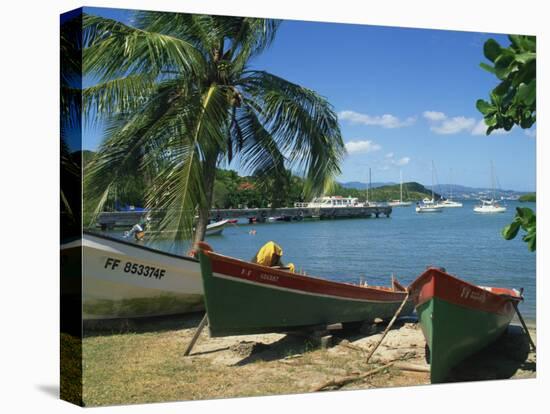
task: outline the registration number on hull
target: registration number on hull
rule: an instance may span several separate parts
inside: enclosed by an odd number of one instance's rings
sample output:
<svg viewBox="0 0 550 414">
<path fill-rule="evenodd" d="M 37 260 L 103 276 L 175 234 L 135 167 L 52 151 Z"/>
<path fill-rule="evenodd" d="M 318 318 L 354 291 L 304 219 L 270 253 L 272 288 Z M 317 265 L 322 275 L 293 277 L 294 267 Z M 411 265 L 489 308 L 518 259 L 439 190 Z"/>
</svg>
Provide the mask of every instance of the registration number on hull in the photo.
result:
<svg viewBox="0 0 550 414">
<path fill-rule="evenodd" d="M 121 268 L 123 272 L 151 278 L 160 279 L 165 276 L 166 270 L 161 268 L 141 264 L 128 261 L 123 263 L 121 260 L 109 257 L 107 257 L 104 264 L 104 268 L 108 269 L 113 271 L 118 268 Z"/>
</svg>

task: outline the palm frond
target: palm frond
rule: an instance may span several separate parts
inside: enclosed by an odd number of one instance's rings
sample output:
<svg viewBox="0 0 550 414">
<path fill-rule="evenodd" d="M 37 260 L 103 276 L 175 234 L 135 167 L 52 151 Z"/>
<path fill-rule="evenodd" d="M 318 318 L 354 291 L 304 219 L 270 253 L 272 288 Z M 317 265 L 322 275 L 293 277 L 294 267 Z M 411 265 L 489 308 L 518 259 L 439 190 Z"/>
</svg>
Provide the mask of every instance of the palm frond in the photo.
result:
<svg viewBox="0 0 550 414">
<path fill-rule="evenodd" d="M 206 192 L 204 185 L 202 164 L 205 154 L 212 153 L 216 154 L 222 151 L 224 143 L 223 126 L 227 121 L 229 107 L 227 99 L 227 91 L 225 87 L 217 85 L 211 85 L 200 97 L 200 107 L 187 112 L 178 111 L 182 127 L 181 134 L 176 135 L 162 148 L 168 155 L 162 169 L 154 180 L 152 188 L 147 197 L 147 205 L 161 212 L 158 226 L 160 231 L 171 230 L 175 237 L 183 237 L 188 238 L 192 235 L 195 209 L 199 206 L 204 206 L 207 201 Z"/>
<path fill-rule="evenodd" d="M 245 67 L 251 58 L 259 54 L 269 47 L 275 37 L 281 22 L 281 20 L 256 18 L 239 18 L 233 23 L 234 29 L 229 31 L 232 44 L 229 54 L 233 61 L 234 70 L 240 73 Z"/>
<path fill-rule="evenodd" d="M 155 126 L 162 125 L 174 110 L 169 103 L 172 90 L 169 85 L 158 89 L 156 97 L 150 100 L 138 111 L 130 115 L 120 115 L 110 120 L 104 132 L 105 138 L 94 159 L 86 169 L 84 178 L 85 210 L 88 214 L 104 206 L 99 203 L 107 201 L 106 190 L 117 186 L 124 185 L 128 180 L 132 180 L 136 175 L 142 173 L 141 169 L 143 158 L 150 146 L 154 144 L 159 137 L 157 131 L 163 129 Z"/>
<path fill-rule="evenodd" d="M 86 88 L 82 92 L 83 110 L 89 119 L 91 113 L 101 114 L 109 116 L 124 113 L 132 112 L 140 108 L 157 90 L 155 79 L 148 75 L 131 75 L 126 77 L 111 80 Z"/>
<path fill-rule="evenodd" d="M 301 170 L 305 175 L 307 192 L 311 194 L 321 193 L 326 191 L 340 171 L 339 165 L 345 154 L 345 148 L 341 135 L 336 114 L 326 99 L 308 89 L 292 83 L 269 73 L 260 71 L 248 71 L 241 83 L 247 97 L 245 101 L 257 114 L 258 118 L 273 137 L 282 153 L 286 156 L 290 168 Z"/>
<path fill-rule="evenodd" d="M 279 149 L 276 142 L 271 135 L 264 127 L 253 110 L 249 106 L 245 105 L 236 110 L 235 120 L 230 131 L 232 138 L 232 145 L 234 145 L 234 152 L 239 154 L 240 167 L 245 171 L 259 177 L 272 176 L 277 176 L 285 173 L 285 158 Z"/>
<path fill-rule="evenodd" d="M 186 41 L 169 35 L 141 30 L 110 19 L 89 15 L 85 15 L 83 20 L 86 46 L 83 53 L 84 73 L 97 77 L 99 81 L 103 82 L 133 74 L 149 74 L 153 76 L 159 75 L 163 70 L 178 71 L 184 73 L 197 75 L 204 72 L 204 60 L 201 54 L 193 45 Z"/>
<path fill-rule="evenodd" d="M 143 30 L 167 35 L 184 40 L 191 44 L 205 56 L 211 56 L 215 48 L 219 47 L 219 39 L 223 34 L 215 23 L 215 16 L 208 15 L 146 11 L 140 11 L 135 14 L 136 26 Z"/>
</svg>

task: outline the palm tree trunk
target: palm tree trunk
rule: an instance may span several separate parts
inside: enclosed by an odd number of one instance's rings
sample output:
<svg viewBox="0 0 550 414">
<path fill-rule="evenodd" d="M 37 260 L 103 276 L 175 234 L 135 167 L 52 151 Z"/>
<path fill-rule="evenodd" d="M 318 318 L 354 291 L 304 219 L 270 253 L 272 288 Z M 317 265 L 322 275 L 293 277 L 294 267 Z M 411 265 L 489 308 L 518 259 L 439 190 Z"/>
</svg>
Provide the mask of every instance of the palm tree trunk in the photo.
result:
<svg viewBox="0 0 550 414">
<path fill-rule="evenodd" d="M 203 166 L 203 172 L 205 195 L 205 203 L 201 206 L 199 206 L 198 215 L 198 220 L 196 224 L 193 240 L 193 247 L 197 243 L 204 240 L 209 218 L 211 205 L 212 205 L 214 183 L 215 181 L 216 166 L 218 154 L 216 153 L 206 154 Z"/>
</svg>

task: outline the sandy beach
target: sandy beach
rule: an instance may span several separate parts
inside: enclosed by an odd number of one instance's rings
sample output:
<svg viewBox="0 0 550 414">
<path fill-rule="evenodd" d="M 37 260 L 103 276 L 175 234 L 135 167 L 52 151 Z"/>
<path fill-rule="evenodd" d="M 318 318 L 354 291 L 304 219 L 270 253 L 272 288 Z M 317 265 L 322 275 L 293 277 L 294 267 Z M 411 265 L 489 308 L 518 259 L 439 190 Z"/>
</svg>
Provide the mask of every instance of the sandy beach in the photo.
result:
<svg viewBox="0 0 550 414">
<path fill-rule="evenodd" d="M 205 328 L 189 356 L 182 356 L 193 335 L 202 315 L 194 315 L 141 321 L 126 320 L 109 327 L 88 325 L 83 343 L 83 366 L 84 404 L 88 406 L 117 404 L 255 396 L 311 392 L 330 381 L 338 381 L 346 377 L 354 379 L 338 387 L 327 386 L 323 390 L 346 389 L 362 389 L 430 384 L 424 338 L 418 324 L 413 320 L 400 320 L 391 329 L 368 363 L 364 362 L 371 348 L 380 340 L 385 324 L 381 323 L 364 325 L 353 330 L 331 330 L 330 346 L 321 348 L 317 337 L 292 334 L 267 334 L 210 338 Z M 530 350 L 529 343 L 520 326 L 511 325 L 507 333 L 490 347 L 466 360 L 452 372 L 449 381 L 467 381 L 530 378 L 536 377 L 536 354 Z M 536 343 L 536 329 L 532 325 L 529 332 Z M 377 371 L 370 375 L 364 375 L 373 370 Z"/>
</svg>

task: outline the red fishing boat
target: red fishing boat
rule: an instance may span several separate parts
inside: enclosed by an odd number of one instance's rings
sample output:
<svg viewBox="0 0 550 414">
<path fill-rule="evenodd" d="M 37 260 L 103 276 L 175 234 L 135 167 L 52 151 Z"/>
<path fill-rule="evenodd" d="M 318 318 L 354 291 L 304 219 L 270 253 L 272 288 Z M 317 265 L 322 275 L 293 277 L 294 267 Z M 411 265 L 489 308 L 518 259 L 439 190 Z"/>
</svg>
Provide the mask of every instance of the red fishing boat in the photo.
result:
<svg viewBox="0 0 550 414">
<path fill-rule="evenodd" d="M 505 332 L 516 311 L 515 306 L 523 300 L 519 291 L 512 289 L 477 286 L 457 278 L 438 268 L 429 268 L 411 284 L 409 288 L 430 353 L 431 383 L 443 382 L 447 377 L 450 370 L 464 359 L 487 346 Z"/>
<path fill-rule="evenodd" d="M 389 319 L 393 316 L 407 294 L 406 289 L 397 283 L 390 287 L 376 287 L 337 282 L 299 274 L 280 269 L 255 264 L 215 253 L 207 243 L 199 243 L 199 254 L 210 333 L 212 337 L 267 332 L 281 332 L 319 325 L 364 321 L 371 321 L 376 318 Z M 410 300 L 402 310 L 402 315 L 409 315 L 413 310 L 413 304 Z"/>
</svg>

